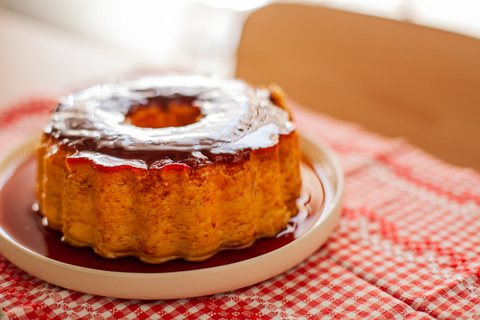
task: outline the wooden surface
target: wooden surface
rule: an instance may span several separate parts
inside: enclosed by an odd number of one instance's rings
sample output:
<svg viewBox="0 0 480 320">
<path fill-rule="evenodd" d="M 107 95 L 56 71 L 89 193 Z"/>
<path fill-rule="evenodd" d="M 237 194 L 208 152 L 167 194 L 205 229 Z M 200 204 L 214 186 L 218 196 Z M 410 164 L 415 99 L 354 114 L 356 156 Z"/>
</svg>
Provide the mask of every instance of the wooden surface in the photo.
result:
<svg viewBox="0 0 480 320">
<path fill-rule="evenodd" d="M 308 107 L 344 120 L 358 123 L 374 132 L 393 137 L 402 137 L 432 154 L 453 164 L 480 169 L 480 40 L 456 34 L 407 23 L 345 12 L 323 7 L 292 4 L 275 4 L 261 9 L 253 13 L 245 24 L 238 51 L 237 76 L 256 84 L 279 83 L 291 98 Z"/>
</svg>

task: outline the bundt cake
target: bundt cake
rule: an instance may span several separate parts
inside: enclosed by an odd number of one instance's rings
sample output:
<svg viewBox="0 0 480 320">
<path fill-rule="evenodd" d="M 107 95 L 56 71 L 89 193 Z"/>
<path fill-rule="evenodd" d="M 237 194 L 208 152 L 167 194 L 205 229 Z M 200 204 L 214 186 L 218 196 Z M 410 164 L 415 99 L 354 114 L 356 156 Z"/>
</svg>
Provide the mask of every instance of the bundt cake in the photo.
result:
<svg viewBox="0 0 480 320">
<path fill-rule="evenodd" d="M 281 91 L 276 87 L 257 88 L 235 79 L 228 80 L 198 75 L 180 75 L 174 74 L 143 77 L 106 84 L 100 84 L 61 99 L 44 131 L 38 151 L 38 172 L 37 195 L 40 212 L 48 222 L 49 227 L 61 231 L 65 242 L 72 245 L 92 247 L 98 254 L 106 258 L 134 256 L 147 263 L 161 263 L 174 259 L 201 261 L 226 248 L 240 248 L 250 246 L 257 238 L 274 236 L 284 229 L 289 219 L 297 213 L 296 201 L 301 185 L 299 169 L 300 155 L 297 134 Z"/>
</svg>

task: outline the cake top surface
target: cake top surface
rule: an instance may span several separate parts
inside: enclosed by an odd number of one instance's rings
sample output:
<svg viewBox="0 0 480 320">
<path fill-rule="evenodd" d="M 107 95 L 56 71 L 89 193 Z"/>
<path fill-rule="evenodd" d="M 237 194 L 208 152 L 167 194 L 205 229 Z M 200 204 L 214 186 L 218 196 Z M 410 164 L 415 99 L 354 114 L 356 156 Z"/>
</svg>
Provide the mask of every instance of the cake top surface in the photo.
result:
<svg viewBox="0 0 480 320">
<path fill-rule="evenodd" d="M 199 164 L 216 161 L 238 161 L 247 156 L 250 150 L 271 147 L 278 143 L 279 135 L 289 134 L 296 129 L 290 119 L 289 113 L 273 103 L 268 89 L 252 87 L 240 80 L 233 79 L 229 80 L 199 75 L 174 75 L 149 76 L 112 83 L 99 84 L 61 99 L 59 105 L 45 128 L 44 133 L 57 139 L 61 143 L 78 151 L 74 156 L 88 158 L 100 164 L 112 166 L 127 161 L 129 165 L 147 167 L 158 160 Z M 134 122 L 145 121 L 155 124 L 155 116 L 162 124 L 147 127 Z M 178 119 L 182 121 L 189 117 L 187 124 L 174 124 Z M 134 120 L 142 117 L 142 111 L 144 120 Z"/>
</svg>

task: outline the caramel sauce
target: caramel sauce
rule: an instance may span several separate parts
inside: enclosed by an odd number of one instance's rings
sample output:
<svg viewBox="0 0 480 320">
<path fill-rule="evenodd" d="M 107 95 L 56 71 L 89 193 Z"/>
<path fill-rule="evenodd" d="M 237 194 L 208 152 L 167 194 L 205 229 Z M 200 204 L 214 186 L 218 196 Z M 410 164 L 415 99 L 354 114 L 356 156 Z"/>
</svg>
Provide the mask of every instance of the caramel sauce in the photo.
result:
<svg viewBox="0 0 480 320">
<path fill-rule="evenodd" d="M 111 165 L 108 161 L 126 165 L 150 167 L 157 161 L 168 161 L 187 164 L 193 169 L 206 164 L 222 162 L 241 163 L 249 160 L 251 150 L 271 147 L 276 145 L 280 136 L 291 134 L 295 129 L 287 111 L 272 102 L 270 90 L 251 87 L 239 80 L 226 80 L 212 77 L 181 75 L 164 75 L 96 86 L 63 98 L 44 131 L 46 135 L 56 139 L 58 143 L 74 150 L 75 156 L 87 158 L 99 165 Z"/>
<path fill-rule="evenodd" d="M 158 273 L 194 270 L 221 266 L 254 258 L 283 247 L 304 234 L 317 222 L 325 207 L 323 202 L 324 196 L 322 185 L 317 175 L 306 165 L 302 164 L 302 179 L 303 183 L 301 195 L 299 201 L 299 214 L 292 221 L 289 227 L 275 238 L 258 239 L 251 247 L 237 250 L 226 250 L 219 252 L 207 261 L 201 262 L 188 262 L 181 260 L 177 260 L 158 265 L 151 265 L 143 263 L 132 257 L 110 260 L 101 257 L 95 254 L 91 248 L 82 248 L 69 246 L 61 241 L 62 234 L 45 226 L 39 213 L 32 209 L 35 205 L 35 184 L 36 160 L 32 158 L 20 164 L 0 188 L 0 227 L 18 244 L 37 254 L 54 260 L 72 265 L 94 269 L 109 271 L 144 273 Z"/>
</svg>

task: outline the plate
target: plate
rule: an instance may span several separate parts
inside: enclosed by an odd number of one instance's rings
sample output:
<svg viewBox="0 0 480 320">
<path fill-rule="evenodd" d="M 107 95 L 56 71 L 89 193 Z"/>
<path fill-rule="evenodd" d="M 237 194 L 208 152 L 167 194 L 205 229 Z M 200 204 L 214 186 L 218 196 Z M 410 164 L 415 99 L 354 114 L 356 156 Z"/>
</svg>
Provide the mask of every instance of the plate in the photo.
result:
<svg viewBox="0 0 480 320">
<path fill-rule="evenodd" d="M 15 265 L 34 276 L 55 285 L 80 292 L 124 299 L 177 299 L 222 293 L 255 284 L 275 276 L 295 266 L 307 258 L 323 244 L 339 221 L 344 187 L 344 180 L 340 165 L 334 154 L 325 146 L 305 136 L 300 136 L 300 146 L 305 159 L 302 165 L 302 197 L 300 214 L 291 221 L 288 230 L 274 238 L 257 240 L 251 248 L 237 250 L 224 250 L 205 262 L 195 263 L 183 261 L 173 261 L 159 265 L 147 265 L 134 258 L 111 260 L 100 258 L 90 248 L 75 248 L 60 242 L 61 234 L 46 228 L 42 225 L 40 216 L 31 209 L 34 199 L 36 165 L 34 155 L 39 138 L 34 138 L 24 143 L 0 161 L 0 252 Z"/>
</svg>

